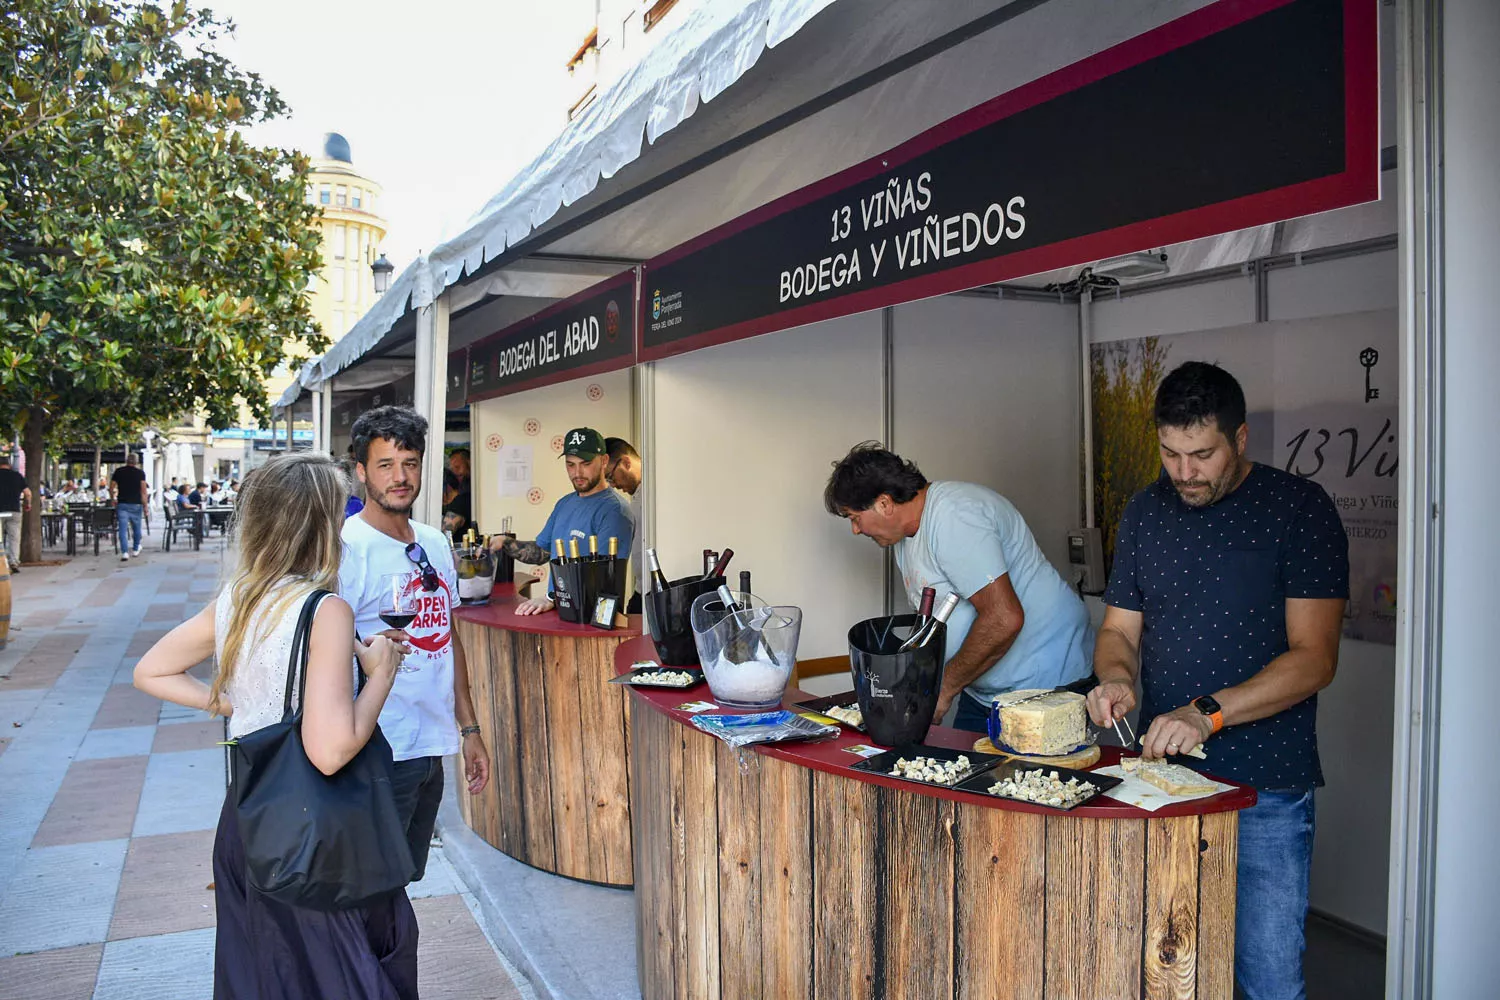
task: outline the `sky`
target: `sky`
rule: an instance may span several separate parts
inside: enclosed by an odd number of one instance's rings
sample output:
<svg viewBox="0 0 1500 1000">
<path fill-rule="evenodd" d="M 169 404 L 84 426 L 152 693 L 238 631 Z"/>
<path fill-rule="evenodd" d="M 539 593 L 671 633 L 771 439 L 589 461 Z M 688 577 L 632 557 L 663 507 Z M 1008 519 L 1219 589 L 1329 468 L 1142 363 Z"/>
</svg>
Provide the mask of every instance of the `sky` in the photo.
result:
<svg viewBox="0 0 1500 1000">
<path fill-rule="evenodd" d="M 318 153 L 324 132 L 337 131 L 349 141 L 355 168 L 384 187 L 380 210 L 389 226 L 382 248 L 399 273 L 415 256 L 462 230 L 463 223 L 565 126 L 569 87 L 566 64 L 593 24 L 594 0 L 208 0 L 202 4 L 237 23 L 236 34 L 216 48 L 242 68 L 260 74 L 291 107 L 291 116 L 247 130 L 253 141 Z"/>
</svg>

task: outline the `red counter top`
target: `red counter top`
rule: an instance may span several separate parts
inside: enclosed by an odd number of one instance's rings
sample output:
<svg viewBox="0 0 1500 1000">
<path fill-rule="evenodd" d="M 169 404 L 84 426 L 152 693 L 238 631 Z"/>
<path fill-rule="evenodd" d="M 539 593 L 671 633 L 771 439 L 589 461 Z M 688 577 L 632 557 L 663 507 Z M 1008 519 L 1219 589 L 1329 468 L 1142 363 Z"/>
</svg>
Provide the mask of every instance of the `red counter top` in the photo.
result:
<svg viewBox="0 0 1500 1000">
<path fill-rule="evenodd" d="M 633 639 L 642 635 L 642 621 L 639 615 L 629 616 L 629 624 L 611 631 L 598 629 L 588 624 L 563 622 L 555 611 L 537 615 L 518 615 L 515 609 L 524 599 L 516 595 L 513 584 L 496 584 L 487 605 L 461 605 L 453 612 L 457 619 L 486 627 L 541 635 L 607 637 L 619 639 Z"/>
<path fill-rule="evenodd" d="M 756 746 L 749 749 L 806 767 L 915 794 L 1007 810 L 1054 815 L 1059 811 L 988 795 L 927 786 L 852 769 L 862 759 L 843 749 L 861 744 L 874 745 L 865 735 L 840 727 L 840 736 L 831 740 Z M 1237 786 L 1234 790 L 1149 812 L 1105 796 L 1069 811 L 1067 815 L 1107 819 L 1161 818 L 1207 814 L 1244 809 L 1256 803 L 1255 789 L 1221 778 L 1214 779 Z M 636 704 L 664 714 L 691 728 L 691 713 L 677 710 L 676 706 L 694 701 L 713 699 L 706 683 L 688 689 L 630 688 Z M 627 672 L 635 661 L 658 659 L 650 638 L 645 636 L 622 643 L 615 653 L 616 674 Z M 935 725 L 929 731 L 924 741 L 928 745 L 970 751 L 981 734 Z M 1119 747 L 1102 746 L 1099 767 L 1117 764 L 1121 755 Z M 796 689 L 789 689 L 782 705 L 795 710 L 795 703 L 816 697 Z M 732 710 L 722 709 L 717 714 L 732 714 Z"/>
</svg>

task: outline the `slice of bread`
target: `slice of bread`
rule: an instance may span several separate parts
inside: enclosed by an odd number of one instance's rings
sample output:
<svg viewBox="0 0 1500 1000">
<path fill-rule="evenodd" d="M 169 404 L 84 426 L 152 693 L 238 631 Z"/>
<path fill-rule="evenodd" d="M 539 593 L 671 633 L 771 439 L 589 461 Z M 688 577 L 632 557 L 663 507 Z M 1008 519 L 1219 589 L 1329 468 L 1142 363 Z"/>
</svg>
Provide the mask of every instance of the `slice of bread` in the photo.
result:
<svg viewBox="0 0 1500 1000">
<path fill-rule="evenodd" d="M 1151 762 L 1138 766 L 1135 772 L 1138 777 L 1174 796 L 1195 795 L 1211 793 L 1217 790 L 1217 784 L 1183 765 Z"/>
</svg>

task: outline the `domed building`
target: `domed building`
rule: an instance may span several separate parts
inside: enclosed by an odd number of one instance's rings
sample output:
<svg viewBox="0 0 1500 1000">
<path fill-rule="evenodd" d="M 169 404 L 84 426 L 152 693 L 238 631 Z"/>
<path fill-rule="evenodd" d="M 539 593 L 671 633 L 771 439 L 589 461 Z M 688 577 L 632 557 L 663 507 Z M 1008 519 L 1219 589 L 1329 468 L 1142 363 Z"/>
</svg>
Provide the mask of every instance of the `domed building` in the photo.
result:
<svg viewBox="0 0 1500 1000">
<path fill-rule="evenodd" d="M 382 190 L 379 184 L 355 169 L 348 140 L 336 131 L 325 134 L 319 156 L 313 157 L 307 199 L 323 209 L 324 268 L 312 287 L 312 313 L 332 340 L 338 340 L 374 302 L 375 296 L 371 266 L 379 256 L 379 243 L 386 233 L 386 222 L 378 213 Z"/>
<path fill-rule="evenodd" d="M 338 132 L 325 133 L 318 155 L 312 157 L 306 199 L 322 209 L 323 267 L 309 284 L 310 312 L 330 340 L 338 341 L 376 300 L 372 265 L 380 256 L 379 244 L 386 232 L 386 221 L 379 213 L 382 186 L 356 170 L 348 140 Z M 275 439 L 272 429 L 259 427 L 248 409 L 242 409 L 238 427 L 208 430 L 201 418 L 194 418 L 195 428 L 175 428 L 171 439 L 202 443 L 202 475 L 224 478 L 242 475 L 285 447 L 285 440 Z M 267 394 L 273 402 L 281 396 L 297 374 L 297 365 L 283 363 L 264 381 Z M 311 446 L 313 426 L 303 418 L 294 425 L 295 445 L 298 449 Z"/>
</svg>

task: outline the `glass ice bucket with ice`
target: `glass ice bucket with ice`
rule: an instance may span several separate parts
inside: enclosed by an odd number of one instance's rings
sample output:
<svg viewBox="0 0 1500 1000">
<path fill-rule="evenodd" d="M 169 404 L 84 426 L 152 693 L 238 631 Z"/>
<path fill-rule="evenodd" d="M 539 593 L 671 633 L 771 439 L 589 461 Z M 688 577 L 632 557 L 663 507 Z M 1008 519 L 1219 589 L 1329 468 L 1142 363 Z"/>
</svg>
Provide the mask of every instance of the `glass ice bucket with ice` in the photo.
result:
<svg viewBox="0 0 1500 1000">
<path fill-rule="evenodd" d="M 742 610 L 731 612 L 716 593 L 705 593 L 694 600 L 689 614 L 702 669 L 715 701 L 726 707 L 743 710 L 767 710 L 779 707 L 795 662 L 803 611 L 794 606 L 768 606 L 749 593 L 732 594 Z"/>
</svg>

